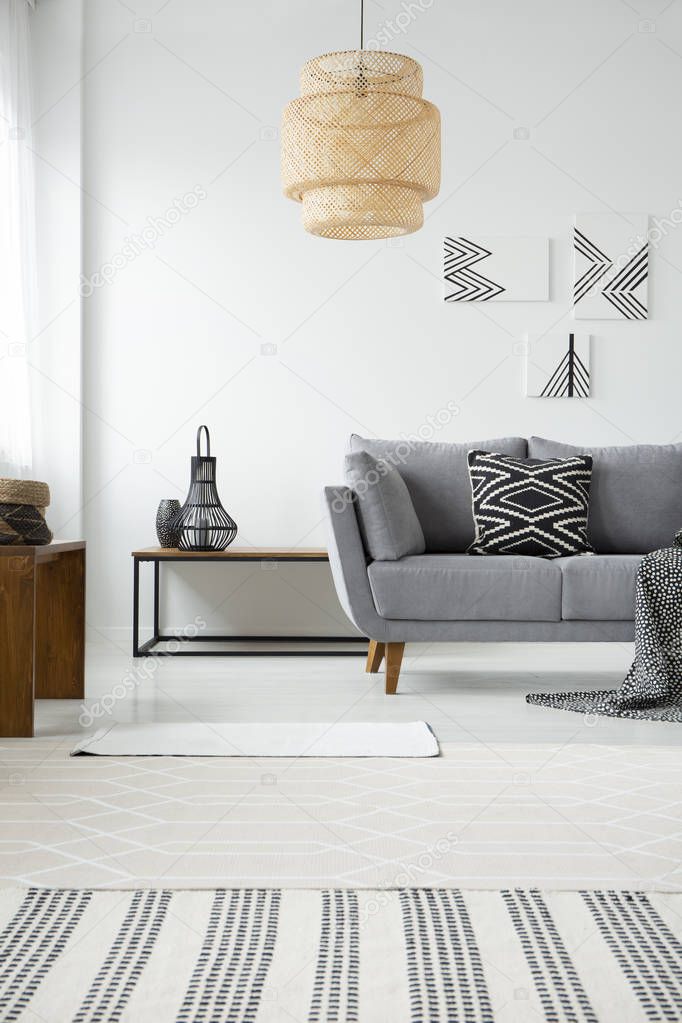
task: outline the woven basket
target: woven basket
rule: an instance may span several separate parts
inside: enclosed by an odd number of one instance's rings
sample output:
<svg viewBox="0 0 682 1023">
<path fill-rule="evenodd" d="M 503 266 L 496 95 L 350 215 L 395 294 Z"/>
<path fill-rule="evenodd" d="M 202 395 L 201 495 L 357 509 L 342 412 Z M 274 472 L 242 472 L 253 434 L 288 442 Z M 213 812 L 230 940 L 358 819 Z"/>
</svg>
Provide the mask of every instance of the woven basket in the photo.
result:
<svg viewBox="0 0 682 1023">
<path fill-rule="evenodd" d="M 37 481 L 0 478 L 0 503 L 9 504 L 28 504 L 44 509 L 50 505 L 50 492 L 48 484 Z"/>
<path fill-rule="evenodd" d="M 50 502 L 50 492 L 47 483 L 37 481 L 0 478 L 0 545 L 42 545 L 50 543 L 52 534 L 45 520 L 45 511 Z"/>
</svg>

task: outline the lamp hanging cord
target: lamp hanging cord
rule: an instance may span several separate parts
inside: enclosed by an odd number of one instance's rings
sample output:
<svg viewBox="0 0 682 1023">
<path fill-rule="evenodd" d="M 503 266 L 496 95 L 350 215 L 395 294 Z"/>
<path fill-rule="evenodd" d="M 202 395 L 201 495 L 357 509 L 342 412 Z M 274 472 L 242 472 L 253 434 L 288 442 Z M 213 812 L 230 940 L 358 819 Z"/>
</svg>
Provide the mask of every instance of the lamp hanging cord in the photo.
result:
<svg viewBox="0 0 682 1023">
<path fill-rule="evenodd" d="M 364 0 L 360 0 L 360 50 L 364 50 Z"/>
</svg>

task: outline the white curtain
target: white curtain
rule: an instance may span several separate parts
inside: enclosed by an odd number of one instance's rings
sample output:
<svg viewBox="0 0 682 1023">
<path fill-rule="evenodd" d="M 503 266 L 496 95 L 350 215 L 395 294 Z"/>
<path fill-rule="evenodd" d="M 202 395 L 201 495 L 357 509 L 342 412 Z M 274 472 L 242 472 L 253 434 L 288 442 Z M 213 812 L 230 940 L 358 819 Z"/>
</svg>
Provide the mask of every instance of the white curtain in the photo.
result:
<svg viewBox="0 0 682 1023">
<path fill-rule="evenodd" d="M 0 0 L 0 476 L 29 476 L 32 468 L 31 411 L 29 376 L 29 348 L 36 331 L 35 314 L 37 304 L 36 281 L 34 181 L 31 145 L 31 102 L 29 37 L 31 6 L 27 0 Z"/>
</svg>

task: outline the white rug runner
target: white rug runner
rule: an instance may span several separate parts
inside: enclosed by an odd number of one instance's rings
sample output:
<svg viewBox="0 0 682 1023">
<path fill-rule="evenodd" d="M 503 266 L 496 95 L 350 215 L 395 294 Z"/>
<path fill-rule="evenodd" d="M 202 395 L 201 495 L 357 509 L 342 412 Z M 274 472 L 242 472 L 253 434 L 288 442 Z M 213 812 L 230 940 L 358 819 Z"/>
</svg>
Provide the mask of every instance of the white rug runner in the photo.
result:
<svg viewBox="0 0 682 1023">
<path fill-rule="evenodd" d="M 114 1020 L 118 1023 L 242 1023 L 329 1023 L 531 1023 L 545 1021 L 581 1023 L 628 1023 L 682 1019 L 682 895 L 611 891 L 543 892 L 537 890 L 467 891 L 443 889 L 311 890 L 244 889 L 196 891 L 9 890 L 0 891 L 0 1020 L 22 1023 L 94 1023 Z"/>
<path fill-rule="evenodd" d="M 70 755 L 135 756 L 251 757 L 432 757 L 439 755 L 438 743 L 428 724 L 422 721 L 394 723 L 364 723 L 360 722 L 322 723 L 216 723 L 113 724 L 81 740 Z"/>
</svg>

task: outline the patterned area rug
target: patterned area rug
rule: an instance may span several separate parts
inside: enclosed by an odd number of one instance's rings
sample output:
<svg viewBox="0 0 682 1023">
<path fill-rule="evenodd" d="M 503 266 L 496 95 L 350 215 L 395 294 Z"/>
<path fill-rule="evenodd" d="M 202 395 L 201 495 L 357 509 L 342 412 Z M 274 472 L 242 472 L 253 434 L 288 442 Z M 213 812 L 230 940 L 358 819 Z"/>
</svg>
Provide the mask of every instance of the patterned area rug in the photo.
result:
<svg viewBox="0 0 682 1023">
<path fill-rule="evenodd" d="M 262 761 L 245 758 L 150 758 L 68 757 L 74 739 L 3 740 L 0 744 L 0 875 L 0 887 L 213 889 L 218 888 L 368 888 L 433 887 L 494 890 L 508 887 L 577 890 L 588 888 L 682 891 L 682 759 L 679 746 L 587 745 L 583 740 L 600 737 L 603 724 L 575 721 L 582 741 L 545 744 L 445 744 L 440 758 L 383 760 L 341 759 Z M 643 733 L 659 726 L 637 724 Z"/>
<path fill-rule="evenodd" d="M 272 1023 L 276 1021 L 370 1023 L 495 1023 L 531 1020 L 618 1023 L 682 1019 L 682 895 L 607 891 L 543 892 L 539 890 L 469 891 L 442 889 L 327 890 L 229 889 L 210 891 L 117 891 L 14 889 L 0 892 L 0 1019 L 49 1023 L 116 1021 Z"/>
</svg>

